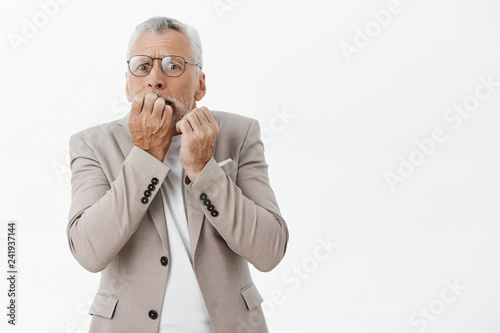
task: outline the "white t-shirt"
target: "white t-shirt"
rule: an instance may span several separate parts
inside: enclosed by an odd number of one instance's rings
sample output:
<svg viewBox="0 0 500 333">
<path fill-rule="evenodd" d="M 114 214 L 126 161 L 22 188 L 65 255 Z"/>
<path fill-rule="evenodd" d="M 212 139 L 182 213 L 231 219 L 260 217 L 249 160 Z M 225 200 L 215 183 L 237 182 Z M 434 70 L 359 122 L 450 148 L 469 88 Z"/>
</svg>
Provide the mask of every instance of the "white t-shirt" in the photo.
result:
<svg viewBox="0 0 500 333">
<path fill-rule="evenodd" d="M 185 173 L 180 162 L 179 154 L 182 135 L 173 136 L 171 144 L 164 160 L 165 164 L 171 168 L 161 188 L 167 226 L 170 255 L 168 259 L 169 271 L 163 305 L 160 320 L 159 333 L 213 333 L 213 331 L 206 307 L 193 269 L 187 221 L 186 204 L 186 188 L 183 182 Z"/>
</svg>

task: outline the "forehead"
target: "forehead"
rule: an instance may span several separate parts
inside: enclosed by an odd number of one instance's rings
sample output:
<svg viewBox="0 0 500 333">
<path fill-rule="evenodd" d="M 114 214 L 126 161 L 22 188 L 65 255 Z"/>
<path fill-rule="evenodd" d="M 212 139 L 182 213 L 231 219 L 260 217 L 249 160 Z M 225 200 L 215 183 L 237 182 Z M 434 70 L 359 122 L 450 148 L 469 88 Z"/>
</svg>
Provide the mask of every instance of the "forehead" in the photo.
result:
<svg viewBox="0 0 500 333">
<path fill-rule="evenodd" d="M 162 55 L 179 55 L 184 57 L 188 57 L 190 49 L 190 44 L 188 38 L 176 30 L 168 29 L 158 33 L 153 31 L 149 31 L 143 34 L 136 40 L 131 49 L 131 56 L 136 55 L 147 55 L 155 57 Z"/>
</svg>

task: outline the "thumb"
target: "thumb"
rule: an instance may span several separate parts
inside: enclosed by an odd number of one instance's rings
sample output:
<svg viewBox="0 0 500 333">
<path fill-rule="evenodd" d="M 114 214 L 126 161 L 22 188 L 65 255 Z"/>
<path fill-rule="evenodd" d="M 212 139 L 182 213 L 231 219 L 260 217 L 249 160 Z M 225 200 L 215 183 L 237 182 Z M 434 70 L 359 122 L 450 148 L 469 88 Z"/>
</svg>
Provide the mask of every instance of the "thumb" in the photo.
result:
<svg viewBox="0 0 500 333">
<path fill-rule="evenodd" d="M 182 119 L 176 123 L 176 130 L 178 133 L 182 133 L 182 130 L 180 125 L 183 120 Z"/>
</svg>

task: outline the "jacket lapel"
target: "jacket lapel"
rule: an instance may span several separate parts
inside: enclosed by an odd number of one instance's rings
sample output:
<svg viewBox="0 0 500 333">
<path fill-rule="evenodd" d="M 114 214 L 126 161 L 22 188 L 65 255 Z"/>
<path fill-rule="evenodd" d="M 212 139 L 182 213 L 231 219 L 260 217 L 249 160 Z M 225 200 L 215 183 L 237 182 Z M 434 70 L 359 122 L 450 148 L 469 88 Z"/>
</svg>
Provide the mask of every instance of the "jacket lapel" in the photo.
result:
<svg viewBox="0 0 500 333">
<path fill-rule="evenodd" d="M 168 247 L 166 222 L 165 217 L 162 196 L 160 191 L 152 201 L 148 209 L 150 215 L 158 232 L 167 252 L 169 251 Z M 113 133 L 125 157 L 126 158 L 134 146 L 130 131 L 129 132 L 128 126 L 129 112 L 127 115 L 120 119 L 116 125 L 112 127 Z"/>
<path fill-rule="evenodd" d="M 187 203 L 188 226 L 190 241 L 191 251 L 194 263 L 195 253 L 198 243 L 201 230 L 204 220 L 204 214 L 203 210 L 199 206 L 199 198 L 196 198 L 194 194 L 187 190 Z M 216 146 L 217 146 L 218 136 L 214 145 L 213 157 L 215 158 Z M 219 125 L 220 127 L 220 118 L 214 115 L 214 117 Z"/>
<path fill-rule="evenodd" d="M 192 257 L 194 262 L 195 253 L 200 233 L 204 219 L 204 213 L 199 207 L 198 201 L 190 191 L 186 191 L 187 193 L 187 214 L 188 228 L 190 241 L 190 245 Z"/>
</svg>

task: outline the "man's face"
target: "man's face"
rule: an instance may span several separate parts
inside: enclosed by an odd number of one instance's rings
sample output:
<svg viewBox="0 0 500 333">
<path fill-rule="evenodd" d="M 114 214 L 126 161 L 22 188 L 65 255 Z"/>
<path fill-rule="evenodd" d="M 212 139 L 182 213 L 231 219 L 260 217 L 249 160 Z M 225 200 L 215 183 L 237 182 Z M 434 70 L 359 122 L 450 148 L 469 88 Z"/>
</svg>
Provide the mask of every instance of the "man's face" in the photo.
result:
<svg viewBox="0 0 500 333">
<path fill-rule="evenodd" d="M 186 64 L 185 72 L 180 77 L 168 77 L 162 70 L 160 60 L 154 60 L 151 72 L 146 77 L 136 77 L 127 71 L 126 76 L 126 91 L 128 100 L 131 101 L 134 97 L 140 93 L 152 92 L 163 98 L 170 103 L 173 110 L 173 126 L 188 112 L 196 107 L 196 102 L 202 99 L 206 92 L 205 79 L 205 74 L 201 72 L 197 66 Z M 195 62 L 191 55 L 189 40 L 179 32 L 171 29 L 159 33 L 149 31 L 141 35 L 132 46 L 130 56 L 139 55 L 147 55 L 153 58 L 162 58 L 167 55 L 177 55 L 182 57 L 188 62 L 193 63 Z"/>
</svg>

